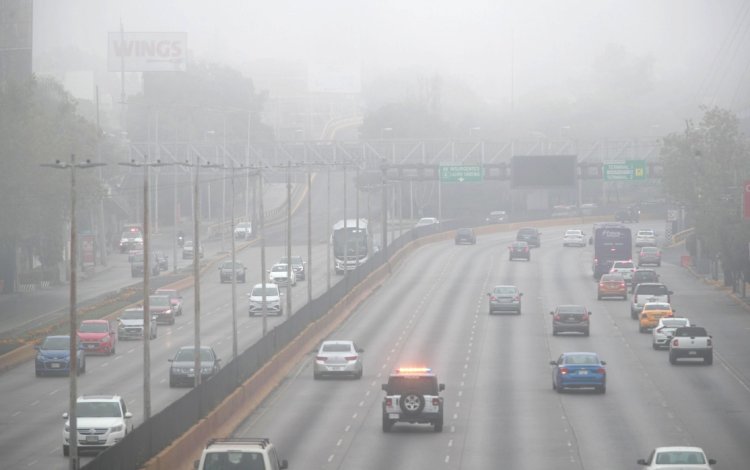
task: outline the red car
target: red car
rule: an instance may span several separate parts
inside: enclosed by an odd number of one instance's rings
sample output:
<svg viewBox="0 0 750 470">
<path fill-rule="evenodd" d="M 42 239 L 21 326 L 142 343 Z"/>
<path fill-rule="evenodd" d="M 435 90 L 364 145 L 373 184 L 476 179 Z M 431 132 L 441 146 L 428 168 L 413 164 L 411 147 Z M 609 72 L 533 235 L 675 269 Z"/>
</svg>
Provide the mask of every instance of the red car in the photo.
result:
<svg viewBox="0 0 750 470">
<path fill-rule="evenodd" d="M 86 320 L 82 321 L 77 333 L 80 343 L 87 354 L 94 353 L 106 354 L 110 355 L 115 353 L 117 338 L 117 330 L 114 324 L 107 320 Z"/>
<path fill-rule="evenodd" d="M 156 295 L 167 295 L 170 297 L 170 301 L 174 311 L 174 315 L 178 316 L 182 315 L 183 311 L 182 305 L 183 303 L 183 298 L 178 290 L 174 289 L 164 288 L 159 288 L 153 293 Z"/>
</svg>

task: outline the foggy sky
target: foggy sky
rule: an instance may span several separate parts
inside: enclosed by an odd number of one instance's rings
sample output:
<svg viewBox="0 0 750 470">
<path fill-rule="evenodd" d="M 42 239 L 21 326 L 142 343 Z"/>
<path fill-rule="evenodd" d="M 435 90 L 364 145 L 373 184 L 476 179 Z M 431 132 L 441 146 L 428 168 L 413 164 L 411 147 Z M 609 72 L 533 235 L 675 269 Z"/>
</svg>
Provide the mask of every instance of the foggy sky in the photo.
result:
<svg viewBox="0 0 750 470">
<path fill-rule="evenodd" d="M 298 61 L 308 64 L 344 64 L 361 69 L 364 81 L 404 71 L 445 75 L 465 82 L 474 92 L 488 100 L 508 101 L 511 91 L 511 69 L 514 77 L 514 94 L 521 95 L 535 89 L 559 87 L 562 83 L 585 76 L 608 45 L 621 45 L 631 56 L 653 58 L 658 79 L 677 81 L 695 92 L 697 101 L 718 97 L 718 104 L 736 108 L 738 104 L 729 102 L 742 82 L 750 82 L 750 18 L 744 0 L 535 0 L 531 1 L 455 0 L 216 0 L 35 0 L 34 49 L 37 57 L 57 48 L 74 47 L 106 59 L 107 32 L 118 30 L 121 19 L 126 31 L 187 31 L 189 48 L 196 59 L 227 64 L 242 69 L 246 64 L 259 59 Z M 737 37 L 742 46 L 716 61 L 723 43 L 727 41 L 737 18 L 744 19 Z M 744 107 L 750 97 L 743 87 Z"/>
</svg>

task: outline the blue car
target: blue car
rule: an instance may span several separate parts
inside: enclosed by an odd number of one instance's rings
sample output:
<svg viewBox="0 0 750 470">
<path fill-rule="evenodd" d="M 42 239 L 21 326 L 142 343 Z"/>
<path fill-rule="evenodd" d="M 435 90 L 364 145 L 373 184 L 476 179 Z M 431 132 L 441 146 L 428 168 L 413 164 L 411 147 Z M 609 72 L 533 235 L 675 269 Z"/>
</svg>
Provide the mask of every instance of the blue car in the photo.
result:
<svg viewBox="0 0 750 470">
<path fill-rule="evenodd" d="M 41 345 L 36 346 L 37 352 L 35 363 L 35 371 L 37 377 L 45 375 L 70 375 L 70 338 L 67 334 L 59 336 L 47 336 Z M 77 365 L 77 370 L 78 374 L 84 374 L 86 368 L 85 353 L 80 344 L 78 344 Z"/>
<path fill-rule="evenodd" d="M 561 354 L 557 361 L 551 361 L 550 365 L 554 366 L 552 380 L 553 389 L 561 393 L 567 388 L 592 388 L 602 394 L 606 392 L 606 362 L 601 360 L 596 353 L 590 352 L 571 352 Z"/>
</svg>

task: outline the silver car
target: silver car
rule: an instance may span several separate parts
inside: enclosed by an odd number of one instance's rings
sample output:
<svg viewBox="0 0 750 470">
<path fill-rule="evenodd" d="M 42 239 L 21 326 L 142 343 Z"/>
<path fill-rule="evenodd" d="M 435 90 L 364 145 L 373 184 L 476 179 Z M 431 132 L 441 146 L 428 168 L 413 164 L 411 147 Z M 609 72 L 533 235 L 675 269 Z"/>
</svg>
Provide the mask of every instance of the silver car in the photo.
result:
<svg viewBox="0 0 750 470">
<path fill-rule="evenodd" d="M 489 298 L 489 314 L 493 314 L 496 312 L 512 312 L 517 314 L 521 314 L 521 300 L 522 294 L 516 286 L 510 285 L 499 285 L 494 287 L 492 291 L 487 294 Z"/>
<path fill-rule="evenodd" d="M 251 316 L 263 314 L 263 305 L 264 285 L 265 287 L 266 313 L 269 315 L 276 315 L 280 316 L 285 312 L 281 300 L 283 294 L 280 290 L 278 285 L 274 283 L 269 283 L 265 284 L 256 284 L 253 288 L 251 292 L 247 294 L 249 299 L 249 315 Z"/>
<path fill-rule="evenodd" d="M 314 379 L 319 379 L 325 376 L 351 376 L 357 379 L 361 379 L 363 372 L 363 365 L 362 354 L 364 350 L 356 346 L 355 342 L 348 340 L 329 340 L 322 343 L 313 361 L 313 371 Z"/>
</svg>

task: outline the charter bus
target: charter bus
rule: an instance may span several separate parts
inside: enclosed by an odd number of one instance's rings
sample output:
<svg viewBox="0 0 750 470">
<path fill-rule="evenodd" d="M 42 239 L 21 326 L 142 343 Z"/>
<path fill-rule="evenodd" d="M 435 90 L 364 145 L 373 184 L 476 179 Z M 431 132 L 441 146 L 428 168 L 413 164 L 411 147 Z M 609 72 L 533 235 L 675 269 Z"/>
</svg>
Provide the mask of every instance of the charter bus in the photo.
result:
<svg viewBox="0 0 750 470">
<path fill-rule="evenodd" d="M 334 266 L 336 274 L 341 274 L 348 270 L 352 270 L 364 263 L 368 260 L 371 249 L 371 238 L 368 229 L 368 223 L 367 219 L 361 218 L 359 220 L 355 219 L 340 220 L 333 227 L 331 241 L 333 247 L 334 261 Z"/>
<path fill-rule="evenodd" d="M 593 274 L 594 278 L 598 280 L 602 275 L 609 272 L 614 261 L 621 260 L 632 260 L 632 236 L 630 228 L 620 223 L 598 223 L 593 226 L 592 242 L 594 249 L 594 255 L 592 265 Z"/>
</svg>

